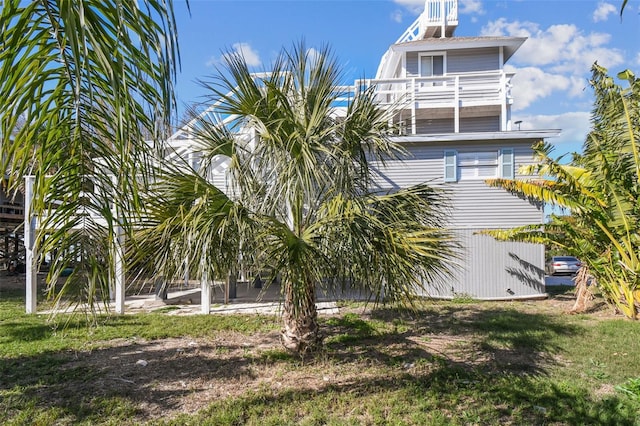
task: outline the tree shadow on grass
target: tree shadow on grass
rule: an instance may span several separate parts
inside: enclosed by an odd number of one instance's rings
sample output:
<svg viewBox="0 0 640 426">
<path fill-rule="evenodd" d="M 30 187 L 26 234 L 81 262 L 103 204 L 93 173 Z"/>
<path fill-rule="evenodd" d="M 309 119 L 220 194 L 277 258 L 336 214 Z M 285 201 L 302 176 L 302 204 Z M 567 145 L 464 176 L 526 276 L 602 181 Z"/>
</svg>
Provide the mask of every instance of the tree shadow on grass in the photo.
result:
<svg viewBox="0 0 640 426">
<path fill-rule="evenodd" d="M 295 419 L 296 423 L 317 424 L 489 424 L 562 424 L 635 425 L 637 420 L 633 406 L 615 395 L 606 399 L 593 398 L 580 389 L 567 389 L 538 381 L 534 378 L 507 375 L 490 377 L 470 371 L 442 367 L 425 374 L 406 374 L 395 377 L 368 377 L 346 383 L 329 384 L 321 389 L 307 388 L 302 385 L 294 389 L 279 390 L 265 389 L 260 392 L 251 392 L 238 398 L 215 402 L 194 416 L 179 416 L 163 424 L 182 424 L 188 422 L 200 424 L 292 424 L 287 419 Z"/>
<path fill-rule="evenodd" d="M 84 351 L 49 352 L 35 356 L 3 359 L 0 368 L 0 392 L 18 399 L 16 409 L 30 401 L 40 409 L 60 410 L 77 422 L 99 423 L 103 421 L 113 421 L 106 405 L 111 398 L 127 401 L 129 406 L 145 408 L 132 410 L 142 418 L 148 417 L 151 411 L 156 417 L 166 411 L 180 410 L 180 402 L 185 396 L 201 391 L 212 383 L 250 382 L 256 378 L 252 371 L 253 359 L 249 356 L 243 356 L 246 346 L 239 344 L 198 344 L 189 339 L 163 339 L 155 341 L 129 342 L 120 346 Z M 226 396 L 234 394 L 233 389 L 222 388 L 212 391 Z M 0 421 L 4 412 L 11 411 L 4 403 L 0 403 Z M 117 412 L 122 406 L 113 406 L 112 411 Z"/>
<path fill-rule="evenodd" d="M 481 308 L 476 305 L 443 305 L 430 308 L 423 308 L 416 312 L 399 309 L 376 309 L 371 312 L 371 318 L 394 326 L 384 331 L 366 328 L 362 319 L 351 319 L 356 322 L 348 325 L 348 318 L 333 324 L 329 321 L 327 327 L 329 335 L 338 336 L 329 339 L 328 346 L 337 357 L 363 357 L 378 359 L 387 364 L 399 363 L 409 364 L 426 360 L 441 360 L 450 365 L 457 365 L 463 368 L 481 368 L 487 371 L 545 375 L 548 367 L 555 365 L 560 348 L 554 344 L 554 337 L 560 335 L 578 335 L 584 331 L 580 327 L 561 321 L 558 317 L 541 314 L 526 313 L 515 309 L 492 308 L 485 305 Z"/>
<path fill-rule="evenodd" d="M 578 335 L 581 329 L 554 316 L 526 313 L 513 309 L 501 309 L 488 304 L 481 307 L 474 305 L 444 305 L 421 309 L 418 313 L 394 309 L 374 309 L 369 319 L 354 314 L 322 321 L 328 336 L 326 349 L 318 358 L 302 362 L 278 350 L 277 333 L 263 334 L 260 341 L 247 342 L 252 336 L 220 334 L 197 341 L 187 338 L 136 341 L 125 339 L 108 342 L 109 347 L 84 351 L 53 351 L 38 355 L 3 359 L 0 365 L 0 392 L 18 399 L 13 402 L 0 402 L 0 418 L 31 404 L 46 409 L 61 411 L 73 423 L 138 422 L 188 411 L 184 405 L 190 398 L 200 398 L 208 408 L 193 417 L 178 417 L 173 423 L 245 424 L 279 424 L 278 419 L 312 419 L 318 423 L 360 422 L 389 403 L 397 414 L 396 421 L 419 424 L 438 420 L 432 416 L 439 412 L 447 419 L 458 419 L 464 410 L 470 418 L 452 423 L 573 424 L 633 424 L 636 418 L 626 401 L 615 396 L 599 398 L 576 386 L 562 386 L 539 380 L 556 361 L 561 349 L 553 344 L 555 335 Z M 264 386 L 265 380 L 280 374 L 294 376 L 284 387 Z M 348 366 L 348 376 L 340 377 L 341 371 Z M 262 369 L 270 369 L 271 376 L 263 374 Z M 137 321 L 127 317 L 124 322 Z"/>
</svg>

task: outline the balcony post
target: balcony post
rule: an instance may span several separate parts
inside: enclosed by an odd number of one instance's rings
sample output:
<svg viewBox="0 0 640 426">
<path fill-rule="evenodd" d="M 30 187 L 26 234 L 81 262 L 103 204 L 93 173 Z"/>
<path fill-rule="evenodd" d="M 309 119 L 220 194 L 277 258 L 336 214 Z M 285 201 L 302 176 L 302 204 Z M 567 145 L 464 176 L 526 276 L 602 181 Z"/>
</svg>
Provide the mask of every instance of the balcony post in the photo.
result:
<svg viewBox="0 0 640 426">
<path fill-rule="evenodd" d="M 454 105 L 454 133 L 459 133 L 460 131 L 460 80 L 458 75 L 455 76 Z"/>
<path fill-rule="evenodd" d="M 417 88 L 415 78 L 410 79 L 411 94 L 412 98 L 411 106 L 412 104 L 411 111 L 411 119 L 412 133 L 414 136 L 417 132 L 416 123 L 416 92 Z"/>
<path fill-rule="evenodd" d="M 500 91 L 502 95 L 501 98 L 501 131 L 505 131 L 510 130 L 510 117 L 508 117 L 507 104 L 507 94 L 506 77 L 504 71 L 501 71 L 500 82 Z"/>
</svg>

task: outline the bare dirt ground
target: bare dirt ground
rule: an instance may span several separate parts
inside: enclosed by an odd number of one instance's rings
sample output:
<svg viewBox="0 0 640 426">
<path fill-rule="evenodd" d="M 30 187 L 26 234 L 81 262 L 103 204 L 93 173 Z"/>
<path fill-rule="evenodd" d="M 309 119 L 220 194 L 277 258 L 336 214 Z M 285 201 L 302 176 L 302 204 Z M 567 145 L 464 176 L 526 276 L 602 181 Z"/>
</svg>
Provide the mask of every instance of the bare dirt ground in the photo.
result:
<svg viewBox="0 0 640 426">
<path fill-rule="evenodd" d="M 370 375 L 372 380 L 410 373 L 423 374 L 438 363 L 420 362 L 438 358 L 450 363 L 472 367 L 481 363 L 489 368 L 501 369 L 505 365 L 527 365 L 530 369 L 542 368 L 542 363 L 563 362 L 546 353 L 502 352 L 487 352 L 477 339 L 477 330 L 463 328 L 453 333 L 448 322 L 472 323 L 474 315 L 483 315 L 488 310 L 498 311 L 512 307 L 543 317 L 545 313 L 568 312 L 574 301 L 571 294 L 561 294 L 544 300 L 469 304 L 431 313 L 410 322 L 407 330 L 382 339 L 376 337 L 344 346 L 333 345 L 331 350 L 304 362 L 287 356 L 280 343 L 278 331 L 247 336 L 231 332 L 220 332 L 210 338 L 169 338 L 149 341 L 142 339 L 120 339 L 94 343 L 91 348 L 77 352 L 60 354 L 60 371 L 75 372 L 72 379 L 39 387 L 35 396 L 53 407 L 65 407 L 81 395 L 125 398 L 135 404 L 138 418 L 144 420 L 172 417 L 181 413 L 193 413 L 217 401 L 266 390 L 273 391 L 302 388 L 310 392 L 330 386 L 339 388 L 351 386 Z M 360 307 L 341 308 L 339 316 L 352 311 L 360 316 L 391 321 L 396 318 L 385 318 L 385 314 Z M 24 286 L 24 276 L 5 276 L 0 278 L 0 297 L 2 289 Z M 613 311 L 597 303 L 592 305 L 590 314 L 597 318 L 612 317 Z M 340 327 L 324 324 L 323 329 L 328 336 L 341 334 Z M 407 361 L 396 367 L 389 367 L 389 360 L 399 358 Z"/>
</svg>

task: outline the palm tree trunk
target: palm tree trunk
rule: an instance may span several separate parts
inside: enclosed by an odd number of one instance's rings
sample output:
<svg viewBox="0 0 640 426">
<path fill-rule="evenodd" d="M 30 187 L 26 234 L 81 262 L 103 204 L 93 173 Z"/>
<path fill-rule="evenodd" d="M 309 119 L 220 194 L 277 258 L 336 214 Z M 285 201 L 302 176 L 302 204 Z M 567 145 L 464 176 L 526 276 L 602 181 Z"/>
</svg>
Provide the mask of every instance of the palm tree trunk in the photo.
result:
<svg viewBox="0 0 640 426">
<path fill-rule="evenodd" d="M 306 280 L 302 289 L 295 289 L 293 285 L 289 282 L 283 282 L 285 296 L 283 318 L 284 327 L 281 332 L 281 336 L 282 342 L 286 349 L 302 356 L 319 348 L 321 343 L 315 298 L 315 286 Z"/>
</svg>

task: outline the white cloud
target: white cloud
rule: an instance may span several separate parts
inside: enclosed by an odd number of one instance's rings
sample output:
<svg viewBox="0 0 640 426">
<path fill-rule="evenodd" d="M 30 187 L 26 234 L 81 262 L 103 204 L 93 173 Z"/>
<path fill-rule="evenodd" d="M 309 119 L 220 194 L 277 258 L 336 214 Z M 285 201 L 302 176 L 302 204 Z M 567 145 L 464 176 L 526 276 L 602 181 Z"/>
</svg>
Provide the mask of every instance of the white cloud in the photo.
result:
<svg viewBox="0 0 640 426">
<path fill-rule="evenodd" d="M 477 14 L 481 15 L 485 14 L 485 10 L 483 9 L 482 0 L 460 0 L 461 6 L 459 9 L 459 14 Z"/>
<path fill-rule="evenodd" d="M 482 35 L 493 35 L 527 37 L 526 41 L 511 61 L 523 65 L 545 67 L 551 72 L 578 75 L 583 75 L 590 72 L 591 65 L 596 61 L 606 68 L 611 68 L 624 62 L 622 51 L 607 46 L 611 40 L 611 34 L 596 32 L 586 33 L 573 24 L 554 25 L 542 30 L 537 23 L 516 21 L 510 22 L 502 18 L 486 25 L 481 31 Z"/>
<path fill-rule="evenodd" d="M 391 15 L 391 20 L 397 23 L 401 23 L 403 18 L 403 14 L 402 11 L 398 10 L 395 10 Z"/>
<path fill-rule="evenodd" d="M 308 48 L 306 54 L 307 52 L 307 56 L 310 62 L 314 63 L 315 62 L 320 58 L 320 53 L 317 49 L 313 48 Z"/>
<path fill-rule="evenodd" d="M 640 66 L 640 52 L 636 55 L 635 60 L 635 64 L 639 66 Z"/>
<path fill-rule="evenodd" d="M 460 14 L 477 14 L 482 15 L 486 13 L 483 7 L 482 0 L 460 0 L 460 4 L 458 10 Z M 394 0 L 395 3 L 403 7 L 408 10 L 414 14 L 421 14 L 424 10 L 425 4 L 425 0 Z"/>
<path fill-rule="evenodd" d="M 558 137 L 547 140 L 557 147 L 555 154 L 560 154 L 569 151 L 581 151 L 582 146 L 591 127 L 590 122 L 590 112 L 574 111 L 556 115 L 536 115 L 520 116 L 514 115 L 513 120 L 522 120 L 521 127 L 522 130 L 535 129 L 560 129 L 562 133 Z"/>
<path fill-rule="evenodd" d="M 514 99 L 513 111 L 524 109 L 528 107 L 534 102 L 540 99 L 550 96 L 555 92 L 560 91 L 566 91 L 572 89 L 572 80 L 564 75 L 546 73 L 542 69 L 534 67 L 529 67 L 514 69 L 513 67 L 507 66 L 504 71 L 517 73 L 512 80 L 512 95 Z"/>
<path fill-rule="evenodd" d="M 597 7 L 597 8 L 593 13 L 592 18 L 594 22 L 606 21 L 609 17 L 609 15 L 613 14 L 617 14 L 617 8 L 613 5 L 609 3 L 604 2 L 600 2 Z"/>
<path fill-rule="evenodd" d="M 245 60 L 248 66 L 253 67 L 257 67 L 262 63 L 260 58 L 258 52 L 253 49 L 249 43 L 242 42 L 232 44 L 232 51 L 228 53 L 224 53 L 220 58 L 216 57 L 212 57 L 207 61 L 206 66 L 210 67 L 221 63 L 224 58 L 229 55 L 238 55 L 242 56 Z"/>
<path fill-rule="evenodd" d="M 424 8 L 425 2 L 424 0 L 394 0 L 395 3 L 400 5 L 407 9 L 413 13 L 415 14 L 419 14 L 423 12 Z"/>
</svg>

